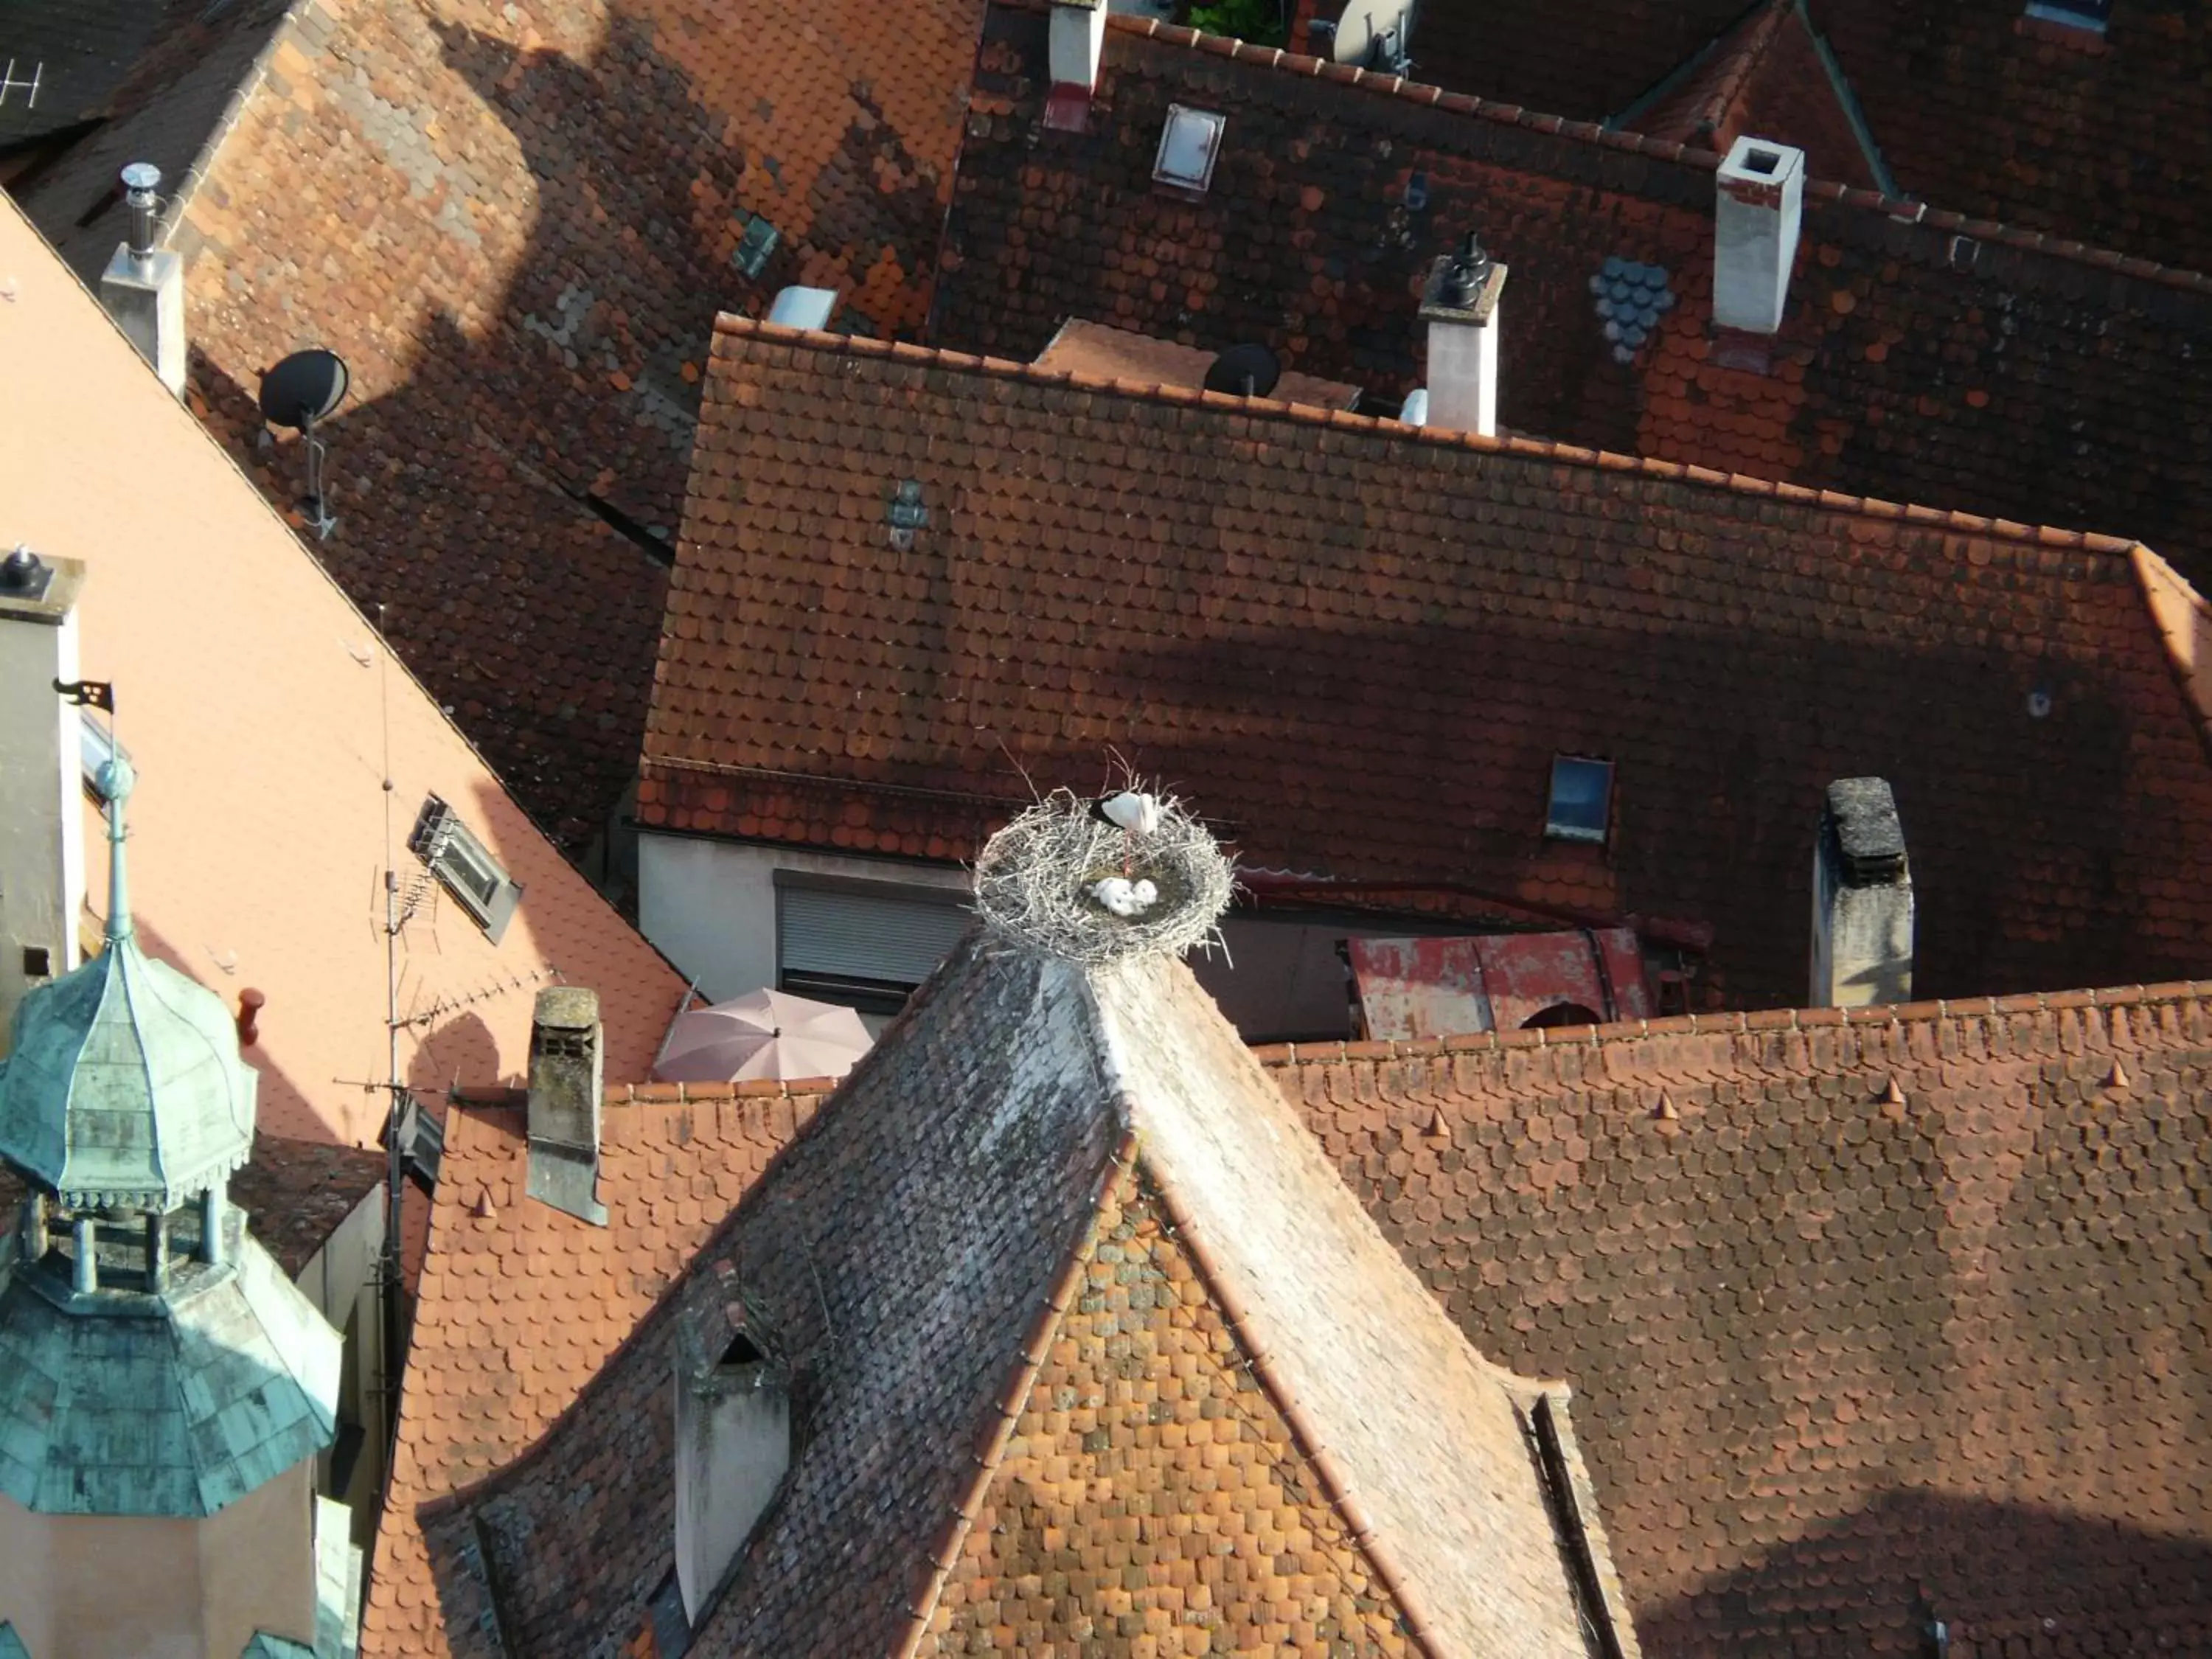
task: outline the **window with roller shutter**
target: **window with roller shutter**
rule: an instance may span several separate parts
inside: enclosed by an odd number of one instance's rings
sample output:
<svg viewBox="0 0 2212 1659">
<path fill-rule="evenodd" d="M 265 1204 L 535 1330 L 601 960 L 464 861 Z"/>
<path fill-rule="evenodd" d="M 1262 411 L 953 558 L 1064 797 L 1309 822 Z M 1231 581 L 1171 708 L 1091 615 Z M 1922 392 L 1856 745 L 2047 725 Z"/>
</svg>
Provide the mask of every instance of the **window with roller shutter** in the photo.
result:
<svg viewBox="0 0 2212 1659">
<path fill-rule="evenodd" d="M 968 926 L 970 911 L 962 895 L 870 884 L 817 884 L 778 873 L 778 988 L 794 994 L 849 1005 L 866 1012 L 894 1012 L 959 942 Z"/>
</svg>

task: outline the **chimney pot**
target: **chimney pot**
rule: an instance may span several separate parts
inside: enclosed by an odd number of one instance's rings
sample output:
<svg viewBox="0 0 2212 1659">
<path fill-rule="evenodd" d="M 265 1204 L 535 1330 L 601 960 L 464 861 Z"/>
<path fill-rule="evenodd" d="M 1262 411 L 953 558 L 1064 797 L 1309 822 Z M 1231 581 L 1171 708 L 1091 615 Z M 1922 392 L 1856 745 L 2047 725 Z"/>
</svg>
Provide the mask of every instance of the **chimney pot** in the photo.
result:
<svg viewBox="0 0 2212 1659">
<path fill-rule="evenodd" d="M 1838 780 L 1826 789 L 1814 854 L 1811 1006 L 1856 1006 L 1900 1002 L 1911 999 L 1913 951 L 1914 900 L 1905 837 L 1891 787 L 1879 777 Z"/>
<path fill-rule="evenodd" d="M 130 212 L 130 229 L 126 246 L 134 258 L 143 260 L 154 252 L 155 223 L 160 201 L 156 194 L 162 176 L 159 168 L 150 163 L 138 162 L 125 167 L 120 177 L 126 188 L 126 201 Z"/>
<path fill-rule="evenodd" d="M 240 991 L 236 1021 L 237 1036 L 241 1047 L 252 1046 L 258 1042 L 258 1017 L 266 1000 L 265 995 L 256 988 L 248 988 Z"/>
<path fill-rule="evenodd" d="M 1720 328 L 1765 336 L 1774 335 L 1781 326 L 1799 238 L 1805 167 L 1804 152 L 1789 146 L 1747 136 L 1737 138 L 1717 171 L 1713 319 Z"/>
</svg>

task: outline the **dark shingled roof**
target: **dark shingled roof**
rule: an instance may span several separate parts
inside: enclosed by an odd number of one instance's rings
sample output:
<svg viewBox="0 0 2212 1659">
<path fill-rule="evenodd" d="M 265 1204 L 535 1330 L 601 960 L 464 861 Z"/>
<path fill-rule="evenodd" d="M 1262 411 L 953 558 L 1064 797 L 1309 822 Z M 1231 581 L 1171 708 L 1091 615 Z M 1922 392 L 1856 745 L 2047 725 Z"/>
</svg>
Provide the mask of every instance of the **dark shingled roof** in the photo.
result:
<svg viewBox="0 0 2212 1659">
<path fill-rule="evenodd" d="M 1930 1617 L 1949 1625 L 1952 1659 L 2212 1652 L 2212 984 L 1877 1009 L 1703 1018 L 1595 1030 L 1271 1051 L 1270 1067 L 1391 1237 L 1483 1351 L 1521 1370 L 1571 1376 L 1586 1408 L 1580 1431 L 1648 1656 L 1666 1659 L 1923 1655 Z"/>
<path fill-rule="evenodd" d="M 1117 750 L 1149 775 L 1198 781 L 1248 864 L 1370 881 L 1458 881 L 1541 903 L 1710 922 L 1713 982 L 1738 1006 L 1787 1006 L 1803 998 L 1811 855 L 1822 789 L 1837 776 L 1884 775 L 1896 788 L 1920 896 L 1917 986 L 1929 994 L 2167 976 L 2200 959 L 2212 914 L 2212 765 L 2174 660 L 2202 660 L 2205 611 L 2152 555 L 2127 546 L 1525 443 L 1498 443 L 1270 404 L 1077 381 L 1018 367 L 725 321 L 719 333 L 647 746 L 640 819 L 668 829 L 908 855 L 967 855 L 975 826 L 1032 774 L 1090 777 Z M 1617 768 L 1617 817 L 1607 848 L 1545 840 L 1544 806 L 1554 753 L 1607 756 Z M 912 477 L 932 518 L 907 552 L 891 546 L 885 504 Z"/>
<path fill-rule="evenodd" d="M 1472 228 L 1507 265 L 1499 421 L 1520 433 L 1845 491 L 2122 534 L 2149 541 L 2193 578 L 2212 572 L 2212 471 L 2191 433 L 2212 425 L 2212 281 L 1820 182 L 1807 185 L 1801 254 L 1770 373 L 1723 366 L 1710 337 L 1715 156 L 1594 128 L 1124 18 L 1109 27 L 1099 92 L 1084 135 L 1046 128 L 1045 18 L 1000 3 L 989 13 L 939 294 L 935 343 L 1027 361 L 1071 314 L 1209 349 L 1254 338 L 1274 346 L 1291 369 L 1363 384 L 1389 410 L 1422 375 L 1415 290 L 1436 254 Z M 1615 362 L 1588 288 L 1610 257 L 1662 266 L 1677 301 L 1630 363 Z M 1150 169 L 1169 103 L 1219 111 L 1228 122 L 1211 186 L 1197 199 L 1154 185 Z"/>
</svg>

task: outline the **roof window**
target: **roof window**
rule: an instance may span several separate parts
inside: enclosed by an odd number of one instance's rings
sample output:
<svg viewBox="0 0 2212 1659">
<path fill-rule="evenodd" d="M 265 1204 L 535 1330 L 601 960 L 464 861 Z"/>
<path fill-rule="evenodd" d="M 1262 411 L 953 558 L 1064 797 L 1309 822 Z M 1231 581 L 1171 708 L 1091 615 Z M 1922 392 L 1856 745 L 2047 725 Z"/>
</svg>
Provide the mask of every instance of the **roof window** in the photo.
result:
<svg viewBox="0 0 2212 1659">
<path fill-rule="evenodd" d="M 447 803 L 434 794 L 428 796 L 409 838 L 409 848 L 440 877 L 444 885 L 477 922 L 495 945 L 500 941 L 523 890 Z"/>
<path fill-rule="evenodd" d="M 2025 9 L 2028 17 L 2101 35 L 2106 33 L 2112 0 L 2029 0 Z"/>
<path fill-rule="evenodd" d="M 1557 755 L 1553 763 L 1545 834 L 1558 839 L 1600 843 L 1607 840 L 1613 767 L 1610 761 Z"/>
<path fill-rule="evenodd" d="M 738 243 L 732 256 L 732 264 L 747 277 L 758 279 L 780 241 L 780 233 L 775 225 L 763 216 L 752 214 L 746 222 Z"/>
<path fill-rule="evenodd" d="M 1169 107 L 1152 175 L 1158 182 L 1197 192 L 1208 189 L 1225 125 L 1224 115 L 1171 104 Z"/>
</svg>

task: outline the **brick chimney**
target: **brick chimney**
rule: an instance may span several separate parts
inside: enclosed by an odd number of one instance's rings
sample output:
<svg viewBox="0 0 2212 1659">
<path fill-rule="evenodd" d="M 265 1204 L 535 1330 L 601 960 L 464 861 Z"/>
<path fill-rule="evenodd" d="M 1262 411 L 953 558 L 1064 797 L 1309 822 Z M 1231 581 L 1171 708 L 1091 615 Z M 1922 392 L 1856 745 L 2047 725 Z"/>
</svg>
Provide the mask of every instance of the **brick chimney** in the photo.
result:
<svg viewBox="0 0 2212 1659">
<path fill-rule="evenodd" d="M 1438 257 L 1431 270 L 1419 314 L 1427 327 L 1424 425 L 1432 428 L 1471 431 L 1487 437 L 1496 434 L 1498 363 L 1503 334 L 1499 307 L 1508 268 L 1491 258 L 1471 232 L 1457 252 Z"/>
<path fill-rule="evenodd" d="M 127 240 L 119 245 L 99 282 L 99 294 L 103 306 L 173 395 L 182 395 L 185 380 L 184 272 L 179 254 L 156 246 L 161 172 L 149 163 L 138 162 L 122 169 L 131 222 Z"/>
<path fill-rule="evenodd" d="M 1890 785 L 1878 777 L 1836 780 L 1826 789 L 1814 858 L 1809 1006 L 1862 1006 L 1907 1001 L 1911 999 L 1914 943 L 1914 900 L 1905 839 Z"/>
<path fill-rule="evenodd" d="M 82 562 L 44 556 L 21 547 L 0 556 L 0 1053 L 5 1053 L 15 1010 L 27 991 L 80 965 L 77 923 L 84 901 L 83 803 L 79 710 L 57 694 L 54 684 L 79 679 L 76 604 L 86 574 Z"/>
<path fill-rule="evenodd" d="M 1721 329 L 1770 337 L 1780 329 L 1799 238 L 1806 156 L 1801 149 L 1749 136 L 1738 137 L 1721 164 L 1717 177 L 1713 321 Z"/>
<path fill-rule="evenodd" d="M 550 987 L 538 992 L 533 1015 L 527 1095 L 528 1195 L 593 1224 L 605 1225 L 608 1214 L 596 1196 L 603 1079 L 603 1034 L 596 992 L 579 987 Z"/>
<path fill-rule="evenodd" d="M 773 1501 L 788 1468 L 791 1454 L 791 1373 L 757 1314 L 740 1299 L 731 1304 L 737 1328 L 709 1338 L 688 1328 L 682 1336 L 675 1383 L 674 1511 L 676 1571 L 687 1618 L 695 1626 L 750 1533 Z M 716 1271 L 729 1276 L 729 1263 L 719 1263 Z"/>
</svg>

